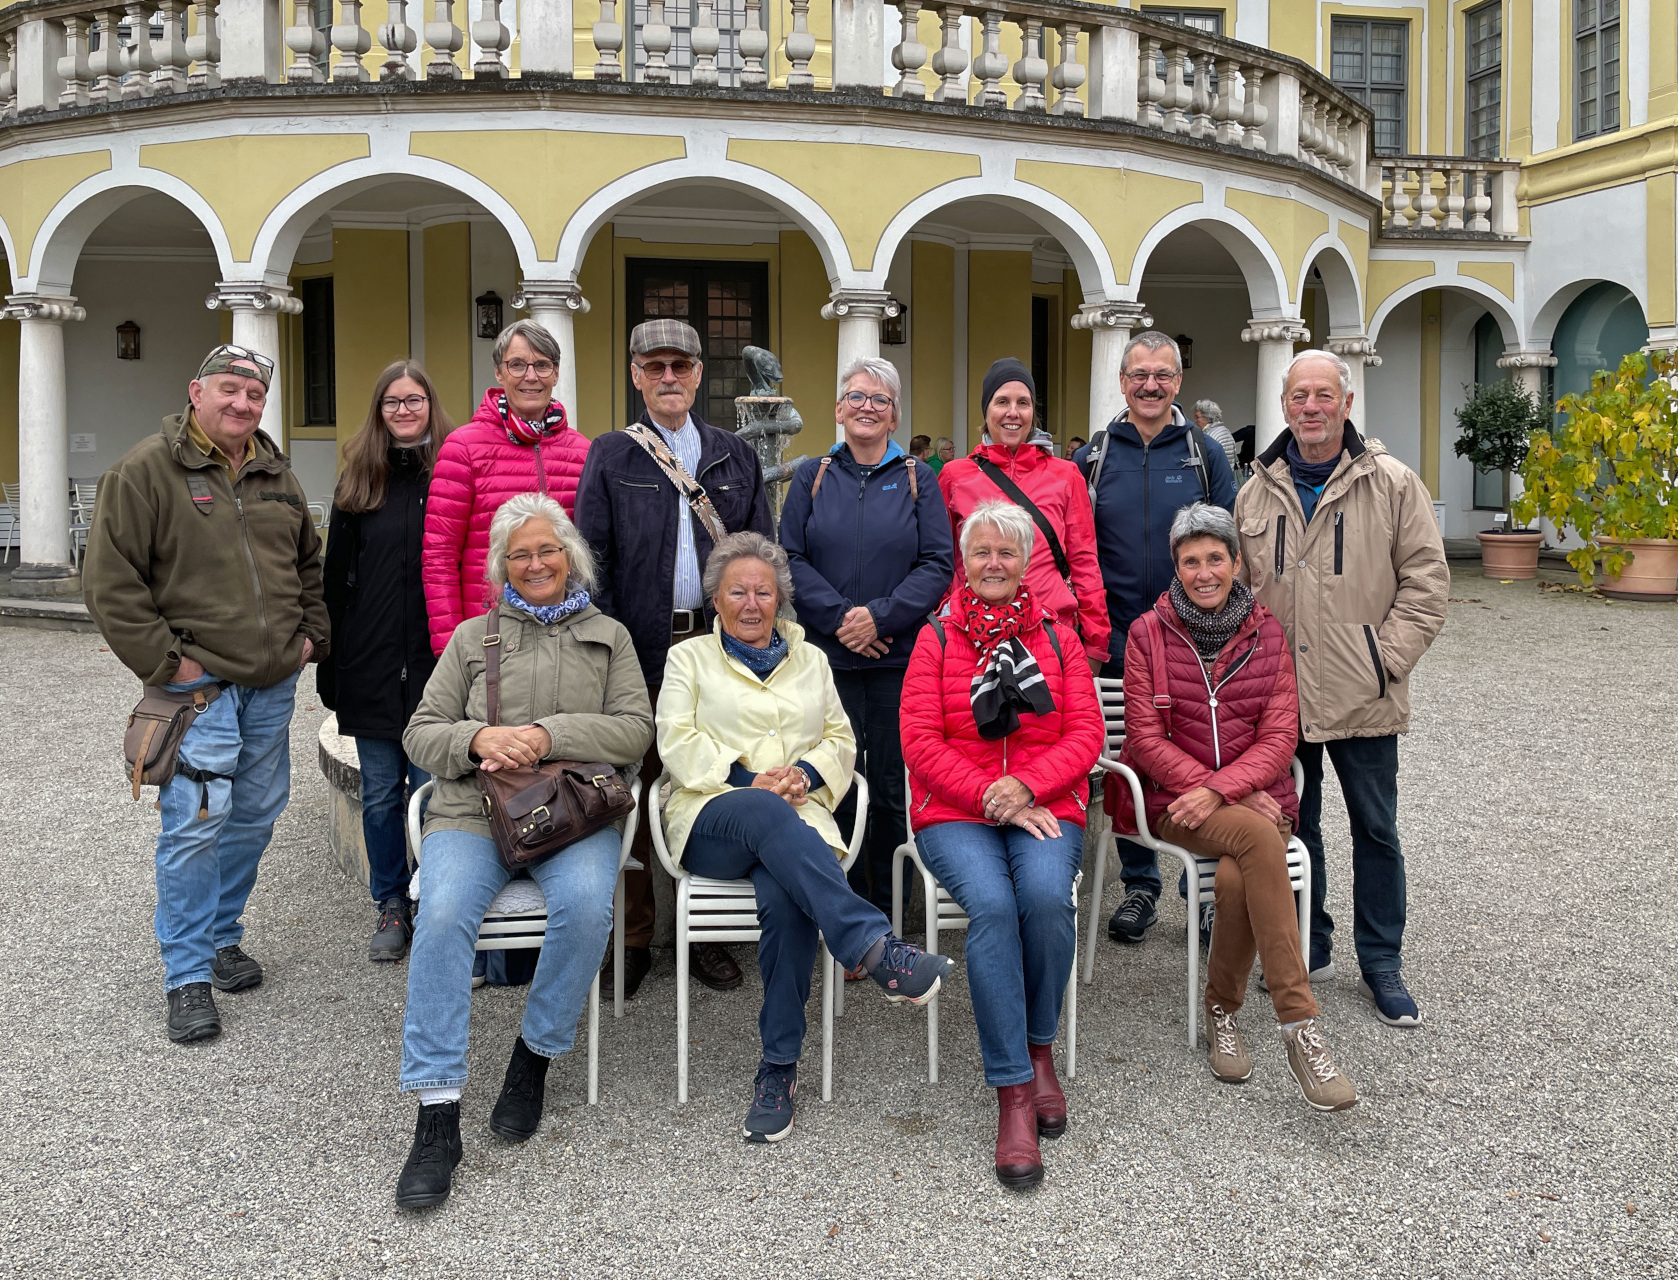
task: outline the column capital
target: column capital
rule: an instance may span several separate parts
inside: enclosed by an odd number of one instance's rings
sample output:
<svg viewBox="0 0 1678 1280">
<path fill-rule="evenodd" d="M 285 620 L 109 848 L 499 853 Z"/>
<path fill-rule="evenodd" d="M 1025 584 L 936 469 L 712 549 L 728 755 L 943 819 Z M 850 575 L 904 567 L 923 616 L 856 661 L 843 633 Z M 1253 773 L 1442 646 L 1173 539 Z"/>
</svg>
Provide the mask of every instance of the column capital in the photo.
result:
<svg viewBox="0 0 1678 1280">
<path fill-rule="evenodd" d="M 1496 360 L 1496 367 L 1503 369 L 1543 368 L 1555 367 L 1559 360 L 1547 349 L 1534 349 L 1532 350 L 1508 350 Z"/>
<path fill-rule="evenodd" d="M 823 319 L 869 319 L 877 321 L 900 314 L 903 305 L 886 290 L 839 289 L 832 292 L 828 303 L 823 306 L 820 313 Z"/>
<path fill-rule="evenodd" d="M 1151 327 L 1155 320 L 1140 301 L 1101 301 L 1081 304 L 1069 321 L 1070 327 L 1076 330 L 1096 331 L 1106 329 L 1123 329 L 1130 332 Z"/>
<path fill-rule="evenodd" d="M 71 321 L 79 322 L 86 319 L 86 310 L 76 305 L 77 298 L 65 295 L 45 295 L 33 293 L 6 295 L 4 307 L 0 307 L 0 318 L 24 321 L 46 321 L 56 323 Z"/>
<path fill-rule="evenodd" d="M 586 315 L 591 309 L 591 304 L 583 295 L 579 284 L 572 280 L 522 280 L 510 303 L 515 310 L 525 311 L 562 309 Z"/>
<path fill-rule="evenodd" d="M 1299 318 L 1281 317 L 1250 319 L 1240 335 L 1243 342 L 1310 342 L 1312 333 Z"/>
<path fill-rule="evenodd" d="M 218 282 L 205 299 L 206 309 L 251 312 L 272 312 L 296 315 L 303 311 L 302 301 L 292 296 L 289 286 L 271 285 L 261 281 Z"/>
<path fill-rule="evenodd" d="M 1361 334 L 1327 338 L 1323 349 L 1350 362 L 1360 359 L 1365 366 L 1380 366 L 1382 361 L 1371 338 Z"/>
</svg>

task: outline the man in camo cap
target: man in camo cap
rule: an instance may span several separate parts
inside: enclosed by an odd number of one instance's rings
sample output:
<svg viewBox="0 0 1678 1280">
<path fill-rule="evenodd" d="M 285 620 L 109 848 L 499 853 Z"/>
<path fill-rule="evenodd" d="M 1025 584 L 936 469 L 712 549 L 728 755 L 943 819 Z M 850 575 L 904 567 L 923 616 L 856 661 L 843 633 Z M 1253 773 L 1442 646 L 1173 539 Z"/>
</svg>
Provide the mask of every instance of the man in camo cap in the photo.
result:
<svg viewBox="0 0 1678 1280">
<path fill-rule="evenodd" d="M 114 654 L 147 685 L 218 691 L 183 739 L 176 776 L 160 790 L 161 831 L 156 850 L 157 909 L 154 923 L 164 962 L 169 1037 L 181 1043 L 215 1037 L 223 1029 L 210 987 L 229 992 L 257 987 L 264 977 L 260 964 L 241 950 L 241 917 L 274 826 L 290 795 L 289 731 L 300 668 L 325 654 L 328 638 L 317 533 L 291 463 L 259 428 L 274 368 L 271 360 L 240 345 L 212 349 L 187 389 L 190 405 L 101 476 L 83 571 L 86 605 Z"/>
</svg>

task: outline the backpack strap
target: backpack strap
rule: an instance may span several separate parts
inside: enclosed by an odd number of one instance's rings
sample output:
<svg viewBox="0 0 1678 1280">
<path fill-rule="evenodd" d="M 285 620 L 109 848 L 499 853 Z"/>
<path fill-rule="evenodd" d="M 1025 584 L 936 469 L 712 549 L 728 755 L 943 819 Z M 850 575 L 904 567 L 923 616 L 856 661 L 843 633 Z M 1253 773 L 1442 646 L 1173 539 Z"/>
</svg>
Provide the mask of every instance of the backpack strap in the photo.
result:
<svg viewBox="0 0 1678 1280">
<path fill-rule="evenodd" d="M 832 454 L 822 457 L 818 465 L 816 475 L 810 490 L 810 498 L 814 500 L 832 460 Z"/>
<path fill-rule="evenodd" d="M 1196 471 L 1202 491 L 1203 501 L 1210 502 L 1210 484 L 1208 468 L 1206 462 L 1206 439 L 1203 429 L 1190 418 L 1187 423 L 1189 446 L 1189 466 Z"/>
<path fill-rule="evenodd" d="M 918 503 L 918 484 L 917 461 L 912 455 L 907 458 L 908 482 L 912 503 Z"/>
<path fill-rule="evenodd" d="M 1109 433 L 1106 427 L 1095 434 L 1088 446 L 1086 457 L 1086 466 L 1088 470 L 1087 484 L 1092 510 L 1095 506 L 1098 485 L 1109 441 Z"/>
<path fill-rule="evenodd" d="M 488 725 L 499 725 L 501 638 L 499 633 L 500 607 L 498 602 L 488 612 L 482 641 L 485 651 L 486 664 L 485 675 Z"/>
</svg>

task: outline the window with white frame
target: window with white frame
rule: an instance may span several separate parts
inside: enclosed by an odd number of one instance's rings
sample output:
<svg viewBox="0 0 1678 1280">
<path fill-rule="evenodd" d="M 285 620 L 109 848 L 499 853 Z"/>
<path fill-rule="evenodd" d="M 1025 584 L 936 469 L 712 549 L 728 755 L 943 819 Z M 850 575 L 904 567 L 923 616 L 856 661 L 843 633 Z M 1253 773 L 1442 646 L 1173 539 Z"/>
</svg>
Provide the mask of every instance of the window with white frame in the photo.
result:
<svg viewBox="0 0 1678 1280">
<path fill-rule="evenodd" d="M 1618 131 L 1620 124 L 1619 94 L 1620 88 L 1620 0 L 1574 0 L 1575 139 L 1584 139 Z"/>
<path fill-rule="evenodd" d="M 719 44 L 715 57 L 719 86 L 737 87 L 743 64 L 738 45 L 739 34 L 745 25 L 745 0 L 714 0 L 712 7 L 714 24 L 718 30 Z M 691 43 L 691 32 L 698 22 L 698 0 L 665 0 L 663 21 L 671 28 L 672 42 L 664 60 L 672 72 L 671 84 L 691 84 L 694 59 Z M 642 37 L 643 28 L 650 21 L 648 0 L 634 0 L 633 79 L 642 81 L 647 58 Z"/>
<path fill-rule="evenodd" d="M 1373 151 L 1379 155 L 1400 155 L 1406 150 L 1406 118 L 1408 22 L 1334 18 L 1331 29 L 1330 77 L 1337 86 L 1369 107 L 1374 117 Z"/>
<path fill-rule="evenodd" d="M 1502 66 L 1501 34 L 1501 0 L 1493 0 L 1466 14 L 1466 103 L 1465 154 L 1472 158 L 1496 158 L 1500 152 Z"/>
</svg>

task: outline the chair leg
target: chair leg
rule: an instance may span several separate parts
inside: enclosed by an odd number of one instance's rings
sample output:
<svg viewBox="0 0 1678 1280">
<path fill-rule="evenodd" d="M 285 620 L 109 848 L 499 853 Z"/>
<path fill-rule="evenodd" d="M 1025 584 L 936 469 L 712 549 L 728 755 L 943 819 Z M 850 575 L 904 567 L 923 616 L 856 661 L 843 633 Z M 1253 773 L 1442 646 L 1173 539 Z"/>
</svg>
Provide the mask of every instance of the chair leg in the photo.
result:
<svg viewBox="0 0 1678 1280">
<path fill-rule="evenodd" d="M 1198 1047 L 1199 946 L 1198 923 L 1201 890 L 1197 871 L 1190 867 L 1188 873 L 1187 924 L 1186 928 L 1188 953 L 1187 972 L 1188 1039 L 1191 1050 Z"/>
<path fill-rule="evenodd" d="M 1074 911 L 1074 949 L 1067 987 L 1066 998 L 1068 1031 L 1067 1036 L 1066 1071 L 1069 1080 L 1076 1077 L 1078 960 L 1077 949 L 1078 927 L 1077 913 L 1078 905 L 1078 890 L 1082 877 L 1081 871 L 1075 878 L 1072 893 L 1072 903 Z M 1092 900 L 1092 918 L 1099 915 L 1099 900 Z"/>
<path fill-rule="evenodd" d="M 625 947 L 623 935 L 625 916 L 625 894 L 623 874 L 620 869 L 614 892 L 614 929 L 613 933 L 614 963 L 613 991 L 615 1019 L 622 1019 L 625 1011 Z"/>
<path fill-rule="evenodd" d="M 902 937 L 903 885 L 903 868 L 906 857 L 903 846 L 899 846 L 894 852 L 892 862 L 892 901 L 891 926 L 894 936 Z"/>
<path fill-rule="evenodd" d="M 834 988 L 834 1017 L 842 1017 L 844 1013 L 847 983 L 844 979 L 845 973 L 841 965 L 839 972 L 840 976 Z"/>
<path fill-rule="evenodd" d="M 832 1101 L 832 1072 L 834 1045 L 835 984 L 842 984 L 844 979 L 824 940 L 819 944 L 818 967 L 822 975 L 823 995 L 822 1086 L 822 1102 Z"/>
<path fill-rule="evenodd" d="M 678 1104 L 685 1104 L 688 1099 L 689 946 L 688 939 L 689 922 L 685 877 L 678 891 L 676 936 L 677 1063 Z"/>
<path fill-rule="evenodd" d="M 939 955 L 937 921 L 937 896 L 936 883 L 930 873 L 923 873 L 923 884 L 926 918 L 926 952 Z M 929 1083 L 937 1084 L 939 1077 L 939 1051 L 938 1036 L 940 995 L 934 995 L 927 1005 Z"/>
<path fill-rule="evenodd" d="M 1090 907 L 1090 918 L 1084 963 L 1083 983 L 1090 984 L 1093 980 L 1093 970 L 1096 956 L 1097 932 L 1100 921 L 1105 870 L 1109 846 L 1117 838 L 1108 833 L 1100 839 L 1095 860 Z"/>
<path fill-rule="evenodd" d="M 1302 953 L 1309 968 L 1312 882 L 1312 871 L 1308 851 L 1304 848 L 1303 843 L 1296 838 L 1292 843 L 1299 845 L 1300 859 L 1300 887 L 1298 893 L 1298 913 Z"/>
<path fill-rule="evenodd" d="M 588 1104 L 595 1105 L 598 1101 L 600 990 L 598 971 L 591 984 L 588 1002 Z"/>
</svg>

